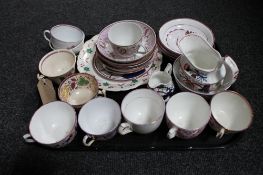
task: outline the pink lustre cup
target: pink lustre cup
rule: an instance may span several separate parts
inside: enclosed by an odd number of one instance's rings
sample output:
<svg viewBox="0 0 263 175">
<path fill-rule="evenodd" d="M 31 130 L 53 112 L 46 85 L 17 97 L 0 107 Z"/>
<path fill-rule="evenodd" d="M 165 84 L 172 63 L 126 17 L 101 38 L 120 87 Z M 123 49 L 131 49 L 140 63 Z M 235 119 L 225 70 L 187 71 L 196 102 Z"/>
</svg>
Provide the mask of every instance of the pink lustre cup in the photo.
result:
<svg viewBox="0 0 263 175">
<path fill-rule="evenodd" d="M 240 132 L 245 130 L 248 129 L 252 122 L 253 118 L 253 112 L 251 106 L 247 100 L 241 95 L 236 92 L 232 91 L 227 91 L 219 93 L 212 97 L 211 104 L 212 117 L 211 118 L 209 124 L 217 133 L 216 137 L 221 138 L 222 138 L 224 134 Z"/>
<path fill-rule="evenodd" d="M 211 114 L 210 106 L 209 105 L 204 98 L 196 94 L 189 92 L 180 92 L 182 93 L 178 93 L 171 97 L 166 106 L 166 110 L 167 124 L 169 128 L 169 130 L 167 134 L 167 136 L 170 140 L 176 136 L 180 138 L 187 139 L 193 138 L 199 135 L 204 129 L 209 121 Z"/>
</svg>

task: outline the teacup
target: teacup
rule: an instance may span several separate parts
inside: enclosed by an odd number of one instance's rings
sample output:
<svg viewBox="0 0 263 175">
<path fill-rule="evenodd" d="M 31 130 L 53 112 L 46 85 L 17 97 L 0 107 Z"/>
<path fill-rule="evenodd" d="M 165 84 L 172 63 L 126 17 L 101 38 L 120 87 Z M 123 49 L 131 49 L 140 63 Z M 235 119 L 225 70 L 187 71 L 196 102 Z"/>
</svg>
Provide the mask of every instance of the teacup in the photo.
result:
<svg viewBox="0 0 263 175">
<path fill-rule="evenodd" d="M 49 30 L 45 30 L 43 33 L 45 39 L 49 42 L 49 46 L 53 49 L 71 49 L 76 53 L 80 51 L 84 43 L 85 35 L 83 31 L 77 27 L 70 25 L 65 24 L 61 24 L 53 27 Z"/>
<path fill-rule="evenodd" d="M 105 97 L 100 97 L 91 100 L 84 105 L 81 109 L 78 116 L 78 122 L 80 127 L 86 134 L 83 138 L 83 144 L 86 146 L 91 146 L 94 141 L 97 140 L 106 140 L 110 139 L 115 136 L 117 128 L 121 120 L 121 112 L 119 104 L 113 100 Z"/>
<path fill-rule="evenodd" d="M 166 102 L 169 100 L 170 96 L 174 91 L 174 86 L 171 75 L 172 69 L 172 65 L 169 63 L 168 63 L 164 71 L 157 71 L 152 74 L 149 79 L 148 86 L 148 87 L 152 89 L 158 93 L 164 98 L 165 102 Z"/>
<path fill-rule="evenodd" d="M 123 100 L 121 104 L 121 109 L 125 122 L 120 124 L 118 131 L 122 136 L 131 132 L 134 132 L 142 134 L 147 134 L 152 132 L 156 130 L 160 125 L 164 115 L 165 109 L 165 103 L 163 99 L 159 94 L 154 91 L 150 89 L 137 89 L 127 94 Z"/>
<path fill-rule="evenodd" d="M 198 95 L 190 92 L 182 92 L 176 94 L 170 98 L 166 106 L 166 110 L 167 124 L 169 128 L 169 130 L 167 134 L 167 136 L 170 140 L 176 136 L 180 138 L 187 139 L 193 138 L 199 135 L 204 129 L 209 121 L 211 114 L 210 106 L 209 105 L 206 101 L 205 99 Z"/>
<path fill-rule="evenodd" d="M 137 24 L 133 22 L 129 21 L 120 21 L 115 23 L 110 27 L 110 28 L 108 32 L 108 38 L 109 40 L 114 53 L 121 56 L 121 57 L 125 57 L 136 56 L 137 53 L 144 54 L 146 53 L 146 49 L 142 46 L 141 41 L 142 43 L 143 32 L 142 28 Z"/>
<path fill-rule="evenodd" d="M 34 114 L 31 119 L 29 126 L 29 134 L 25 134 L 23 137 L 25 141 L 29 143 L 36 142 L 42 145 L 50 147 L 57 148 L 65 146 L 71 142 L 74 138 L 77 132 L 76 130 L 77 124 L 77 118 L 75 110 L 68 104 L 64 102 L 59 101 L 55 101 L 46 104 L 40 107 Z"/>
<path fill-rule="evenodd" d="M 253 118 L 253 112 L 251 106 L 247 100 L 243 96 L 236 92 L 232 91 L 227 91 L 219 93 L 212 97 L 211 104 L 212 117 L 211 118 L 209 124 L 215 131 L 217 131 L 216 137 L 221 138 L 225 135 L 223 134 L 240 132 L 245 130 L 251 125 Z"/>
<path fill-rule="evenodd" d="M 55 50 L 48 53 L 43 57 L 42 58 L 39 63 L 39 70 L 44 76 L 48 77 L 54 81 L 59 84 L 62 80 L 62 79 L 71 74 L 75 72 L 75 68 L 76 58 L 75 54 L 71 51 L 66 49 L 57 49 L 59 50 Z"/>
<path fill-rule="evenodd" d="M 76 73 L 69 76 L 63 80 L 58 89 L 58 95 L 61 101 L 67 102 L 71 105 L 76 108 L 79 108 L 97 95 L 99 94 L 103 96 L 105 96 L 105 92 L 103 90 L 99 90 L 97 80 L 92 75 L 85 73 Z"/>
<path fill-rule="evenodd" d="M 223 57 L 221 57 L 220 53 L 213 48 L 208 42 L 201 37 L 197 35 L 190 34 L 185 36 L 180 40 L 178 45 L 180 49 L 184 56 L 181 60 L 180 63 L 182 68 L 185 73 L 193 82 L 201 84 L 214 84 L 218 83 L 220 84 L 224 78 L 226 74 L 226 70 L 224 65 L 224 61 L 225 61 Z"/>
</svg>

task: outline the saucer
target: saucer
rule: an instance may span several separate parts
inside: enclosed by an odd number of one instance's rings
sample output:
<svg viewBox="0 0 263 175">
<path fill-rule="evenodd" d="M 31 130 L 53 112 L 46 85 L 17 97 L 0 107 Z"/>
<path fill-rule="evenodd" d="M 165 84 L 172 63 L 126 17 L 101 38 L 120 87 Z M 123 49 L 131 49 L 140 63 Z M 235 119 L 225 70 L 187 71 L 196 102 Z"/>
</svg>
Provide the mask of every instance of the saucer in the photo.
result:
<svg viewBox="0 0 263 175">
<path fill-rule="evenodd" d="M 107 91 L 124 91 L 136 88 L 139 86 L 147 83 L 151 74 L 155 71 L 156 71 L 160 70 L 160 66 L 162 62 L 162 56 L 159 52 L 156 54 L 156 58 L 148 71 L 144 71 L 139 77 L 131 78 L 128 76 L 109 76 L 109 78 L 105 78 L 105 77 L 100 75 L 96 70 L 93 64 L 93 60 L 96 50 L 96 43 L 98 39 L 98 34 L 91 39 L 86 42 L 83 47 L 78 56 L 77 64 L 77 68 L 79 72 L 84 73 L 88 73 L 92 75 L 97 79 L 99 86 L 99 88 L 103 89 Z"/>
<path fill-rule="evenodd" d="M 207 40 L 210 45 L 213 46 L 214 44 L 214 36 L 211 30 L 205 25 L 198 21 L 191 19 L 185 18 L 181 18 L 179 19 L 175 19 L 167 22 L 163 25 L 161 27 L 159 31 L 159 37 L 161 44 L 163 44 L 170 52 L 174 53 L 181 54 L 181 52 L 178 46 L 178 42 L 186 35 L 191 34 L 195 34 L 200 36 L 206 40 Z"/>
<path fill-rule="evenodd" d="M 140 26 L 143 30 L 142 46 L 146 49 L 146 53 L 144 54 L 138 54 L 137 56 L 133 56 L 127 57 L 124 58 L 118 55 L 113 53 L 113 51 L 109 42 L 108 36 L 108 32 L 111 26 L 117 23 L 114 23 L 109 25 L 102 30 L 99 35 L 97 44 L 97 48 L 101 55 L 110 60 L 116 62 L 124 63 L 136 61 L 152 53 L 156 44 L 156 36 L 154 31 L 151 27 L 144 23 L 139 21 L 133 20 L 125 20 L 128 22 L 133 22 Z"/>
<path fill-rule="evenodd" d="M 223 80 L 222 85 L 217 88 L 216 90 L 208 92 L 208 93 L 201 91 L 197 91 L 193 89 L 194 84 L 191 82 L 187 76 L 183 74 L 181 69 L 180 62 L 181 56 L 174 61 L 173 68 L 173 74 L 175 78 L 176 82 L 181 90 L 184 91 L 189 91 L 200 95 L 206 97 L 210 97 L 216 94 L 217 93 L 224 91 L 230 88 L 231 85 L 235 83 L 236 79 L 235 73 L 232 71 L 231 66 L 232 65 L 228 65 L 227 62 L 224 62 L 226 73 L 225 77 Z"/>
</svg>

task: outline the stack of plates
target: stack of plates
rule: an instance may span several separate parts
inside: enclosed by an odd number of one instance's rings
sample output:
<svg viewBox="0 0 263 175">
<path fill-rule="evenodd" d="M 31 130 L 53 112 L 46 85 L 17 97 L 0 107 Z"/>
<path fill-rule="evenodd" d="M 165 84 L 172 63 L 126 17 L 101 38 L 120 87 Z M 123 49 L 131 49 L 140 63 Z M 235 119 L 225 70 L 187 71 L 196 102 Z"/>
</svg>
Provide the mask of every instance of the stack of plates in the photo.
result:
<svg viewBox="0 0 263 175">
<path fill-rule="evenodd" d="M 178 46 L 179 41 L 186 35 L 191 34 L 199 35 L 200 36 L 204 39 L 208 41 L 208 42 L 212 47 L 214 44 L 214 36 L 211 30 L 207 26 L 200 22 L 192 19 L 184 18 L 180 18 L 182 19 L 176 19 L 169 21 L 162 25 L 159 31 L 159 35 L 157 39 L 157 43 L 160 50 L 163 53 L 169 57 L 173 59 L 177 59 L 181 54 L 181 52 Z"/>
<path fill-rule="evenodd" d="M 154 31 L 151 27 L 144 23 L 139 21 L 133 20 L 126 20 L 127 22 L 131 22 L 136 24 L 136 25 L 140 26 L 143 31 L 142 45 L 146 50 L 144 54 L 138 53 L 131 56 L 125 57 L 115 54 L 114 53 L 109 40 L 108 36 L 108 32 L 112 26 L 117 23 L 115 23 L 111 24 L 106 27 L 100 32 L 97 44 L 96 45 L 97 49 L 96 56 L 95 54 L 96 60 L 94 66 L 98 68 L 98 67 L 102 67 L 106 70 L 112 74 L 117 75 L 123 75 L 132 74 L 140 72 L 143 72 L 147 66 L 152 64 L 154 59 L 154 52 L 156 45 L 156 36 Z"/>
</svg>

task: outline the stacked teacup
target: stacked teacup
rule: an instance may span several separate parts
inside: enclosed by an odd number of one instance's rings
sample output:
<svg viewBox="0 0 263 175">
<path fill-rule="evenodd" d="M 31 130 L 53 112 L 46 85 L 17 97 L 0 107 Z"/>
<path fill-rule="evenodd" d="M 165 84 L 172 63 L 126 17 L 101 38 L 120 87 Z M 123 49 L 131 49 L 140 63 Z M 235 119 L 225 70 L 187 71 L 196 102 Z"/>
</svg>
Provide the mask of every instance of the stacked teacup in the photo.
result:
<svg viewBox="0 0 263 175">
<path fill-rule="evenodd" d="M 144 70 L 147 66 L 153 62 L 153 55 L 156 47 L 156 37 L 154 31 L 151 27 L 144 23 L 139 21 L 131 20 L 125 20 L 113 23 L 106 27 L 100 32 L 97 44 L 97 50 L 95 58 L 102 64 L 105 70 L 110 73 L 116 75 L 122 75 L 133 74 Z"/>
</svg>

